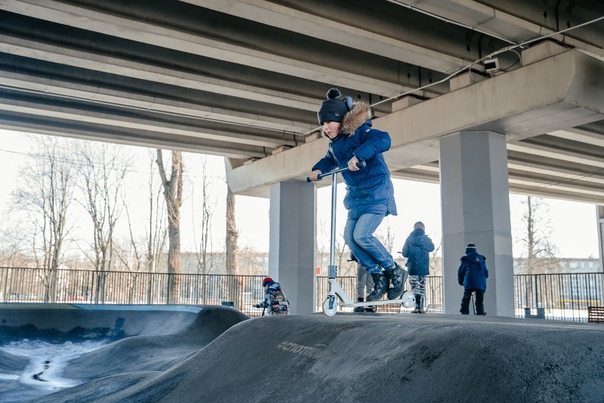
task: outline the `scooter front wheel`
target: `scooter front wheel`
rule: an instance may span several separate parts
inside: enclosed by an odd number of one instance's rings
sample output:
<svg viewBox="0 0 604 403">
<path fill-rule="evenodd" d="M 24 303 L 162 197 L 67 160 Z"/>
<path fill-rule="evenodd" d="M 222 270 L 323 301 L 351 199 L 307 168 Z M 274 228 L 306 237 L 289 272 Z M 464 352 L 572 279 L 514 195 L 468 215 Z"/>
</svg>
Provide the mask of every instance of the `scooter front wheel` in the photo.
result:
<svg viewBox="0 0 604 403">
<path fill-rule="evenodd" d="M 416 303 L 415 299 L 415 296 L 410 292 L 405 290 L 400 298 L 402 302 L 403 307 L 408 308 L 414 307 Z"/>
<path fill-rule="evenodd" d="M 332 300 L 328 297 L 329 298 L 326 298 L 323 304 L 323 313 L 327 316 L 333 316 L 337 313 L 339 303 L 338 298 L 334 298 L 332 303 L 329 301 Z"/>
</svg>

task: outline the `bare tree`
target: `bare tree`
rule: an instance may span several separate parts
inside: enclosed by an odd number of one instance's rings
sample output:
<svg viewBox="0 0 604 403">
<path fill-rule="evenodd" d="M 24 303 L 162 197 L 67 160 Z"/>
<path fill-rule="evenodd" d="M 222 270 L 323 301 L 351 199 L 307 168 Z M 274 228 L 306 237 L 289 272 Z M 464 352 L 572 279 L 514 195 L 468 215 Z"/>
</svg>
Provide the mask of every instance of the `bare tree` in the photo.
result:
<svg viewBox="0 0 604 403">
<path fill-rule="evenodd" d="M 338 270 L 338 276 L 348 276 L 352 275 L 356 276 L 356 265 L 349 264 L 348 260 L 350 255 L 350 251 L 344 240 L 343 233 L 336 233 L 336 238 L 334 241 L 334 263 Z M 327 223 L 322 220 L 319 223 L 319 229 L 322 234 L 320 238 L 326 240 L 327 243 L 319 243 L 318 247 L 317 266 L 324 268 L 323 273 L 326 274 L 329 269 L 331 245 L 331 223 Z"/>
<path fill-rule="evenodd" d="M 526 258 L 521 260 L 522 263 L 517 267 L 519 271 L 526 274 L 539 274 L 551 272 L 557 272 L 560 260 L 556 258 L 557 249 L 551 240 L 553 231 L 549 215 L 549 206 L 540 198 L 528 196 L 523 202 L 524 210 L 522 217 L 522 222 L 524 226 L 523 237 L 519 240 L 523 245 L 523 249 L 526 254 Z"/>
<path fill-rule="evenodd" d="M 228 274 L 232 274 L 234 275 L 238 273 L 238 239 L 239 235 L 236 224 L 235 216 L 236 208 L 236 199 L 230 188 L 227 185 L 227 197 L 226 220 L 226 269 Z"/>
<path fill-rule="evenodd" d="M 123 287 L 113 292 L 118 292 L 121 294 L 119 300 L 124 300 L 122 295 L 126 295 L 129 304 L 142 303 L 152 303 L 147 300 L 143 300 L 139 297 L 137 300 L 135 293 L 135 287 L 138 282 L 139 272 L 141 272 L 144 265 L 144 261 L 143 254 L 138 245 L 133 234 L 131 222 L 128 211 L 126 209 L 126 214 L 128 218 L 128 227 L 130 235 L 130 239 L 128 245 L 123 245 L 117 244 L 114 246 L 115 254 L 122 266 L 130 275 L 126 277 L 128 283 L 125 290 Z"/>
<path fill-rule="evenodd" d="M 148 198 L 149 202 L 148 219 L 148 225 L 145 230 L 147 271 L 155 274 L 158 261 L 161 254 L 164 250 L 167 236 L 166 216 L 165 213 L 167 209 L 163 209 L 163 204 L 161 198 L 161 191 L 163 185 L 158 189 L 156 185 L 155 177 L 153 173 L 153 169 L 150 169 L 150 173 L 148 191 L 149 189 Z M 150 162 L 153 164 L 153 157 Z"/>
<path fill-rule="evenodd" d="M 385 220 L 386 226 L 385 231 L 382 230 L 382 228 L 375 234 L 376 238 L 381 242 L 390 254 L 394 247 L 394 243 L 395 235 L 393 231 L 392 232 L 391 222 L 388 216 Z"/>
<path fill-rule="evenodd" d="M 20 179 L 17 191 L 14 195 L 15 208 L 27 213 L 32 230 L 31 245 L 38 266 L 47 270 L 42 280 L 45 285 L 44 302 L 54 301 L 56 296 L 56 289 L 57 271 L 59 267 L 69 231 L 67 216 L 73 197 L 75 180 L 74 175 L 74 165 L 69 159 L 69 147 L 66 139 L 45 135 L 31 137 L 35 145 L 32 163 L 24 168 L 20 173 Z"/>
<path fill-rule="evenodd" d="M 343 234 L 341 233 L 336 237 L 335 246 L 335 262 L 338 269 L 338 276 L 348 276 L 352 275 L 356 276 L 356 265 L 353 267 L 349 264 L 348 260 L 350 256 L 350 251 L 344 240 Z"/>
<path fill-rule="evenodd" d="M 93 256 L 89 257 L 99 277 L 97 295 L 96 293 L 97 302 L 105 300 L 105 294 L 106 290 L 104 286 L 105 272 L 110 271 L 114 258 L 114 236 L 117 222 L 121 214 L 124 203 L 123 195 L 127 174 L 130 169 L 129 156 L 123 154 L 123 147 L 106 143 L 84 142 L 78 148 L 78 154 L 81 161 L 80 175 L 83 179 L 80 186 L 83 197 L 81 203 L 90 216 L 92 222 L 93 236 L 92 250 Z"/>
<path fill-rule="evenodd" d="M 258 252 L 249 246 L 244 246 L 238 249 L 237 257 L 238 263 L 238 268 L 244 272 L 241 274 L 260 275 L 266 275 L 266 268 L 268 265 L 268 254 L 264 252 Z"/>
<path fill-rule="evenodd" d="M 180 273 L 180 209 L 182 205 L 183 197 L 182 181 L 183 175 L 183 157 L 181 151 L 171 150 L 171 168 L 170 179 L 167 175 L 163 160 L 163 150 L 157 149 L 157 163 L 164 191 L 164 196 L 166 203 L 168 226 L 168 235 L 169 241 L 167 267 L 169 278 L 169 293 L 168 302 L 173 303 L 177 301 L 178 283 L 176 275 Z"/>
<path fill-rule="evenodd" d="M 25 248 L 26 242 L 24 234 L 26 233 L 23 229 L 19 227 L 20 222 L 11 222 L 11 224 L 0 229 L 0 265 L 10 267 L 27 267 L 29 259 L 25 256 Z M 7 221 L 2 220 L 6 225 Z"/>
<path fill-rule="evenodd" d="M 226 251 L 225 255 L 226 263 L 226 269 L 228 274 L 234 275 L 238 274 L 238 234 L 236 226 L 235 213 L 235 207 L 236 203 L 235 196 L 227 185 L 227 197 L 226 220 Z M 233 302 L 235 307 L 242 306 L 243 296 L 243 290 L 241 282 L 234 276 L 234 284 L 236 291 L 233 297 Z"/>
<path fill-rule="evenodd" d="M 201 233 L 198 237 L 195 233 L 196 224 L 194 227 L 194 235 L 195 239 L 199 238 L 199 242 L 195 247 L 195 253 L 197 261 L 198 273 L 208 274 L 212 271 L 213 265 L 213 260 L 207 258 L 211 251 L 212 243 L 211 225 L 216 203 L 211 200 L 211 188 L 212 182 L 208 174 L 207 167 L 207 159 L 203 155 L 201 167 L 201 204 L 193 203 L 193 212 L 192 216 L 195 221 L 197 211 L 201 211 L 201 219 L 200 221 Z"/>
<path fill-rule="evenodd" d="M 442 248 L 442 240 L 439 244 L 435 245 L 434 251 L 430 253 L 429 266 L 431 276 L 443 276 L 442 269 L 442 259 L 438 257 Z"/>
<path fill-rule="evenodd" d="M 133 272 L 137 273 L 145 270 L 151 273 L 155 273 L 158 261 L 162 252 L 165 247 L 167 236 L 167 228 L 165 214 L 165 209 L 163 208 L 161 186 L 159 186 L 154 173 L 155 158 L 151 154 L 149 171 L 148 192 L 148 207 L 144 222 L 146 222 L 144 238 L 137 236 L 133 228 L 130 212 L 126 205 L 126 213 L 128 221 L 129 246 L 122 249 L 118 250 L 120 260 L 129 272 Z M 154 276 L 148 276 L 148 281 L 146 291 L 146 303 L 154 303 L 157 292 L 157 284 L 154 280 Z M 134 283 L 136 277 L 135 275 L 130 286 L 129 300 L 134 300 L 133 289 Z"/>
<path fill-rule="evenodd" d="M 133 229 L 131 216 L 128 208 L 126 205 L 126 213 L 128 221 L 128 233 L 129 235 L 128 246 L 123 248 L 115 247 L 118 257 L 128 272 L 133 274 L 129 276 L 128 293 L 128 303 L 141 303 L 142 299 L 142 295 L 139 296 L 138 302 L 135 299 L 135 286 L 137 282 L 138 273 L 146 270 L 151 273 L 154 273 L 161 251 L 164 249 L 167 236 L 167 228 L 164 224 L 165 217 L 162 213 L 164 210 L 159 202 L 162 194 L 155 189 L 155 181 L 153 181 L 153 170 L 151 170 L 151 175 L 149 183 L 149 196 L 148 225 L 145 229 L 146 236 L 143 238 L 137 237 Z M 153 304 L 155 294 L 153 276 L 148 276 L 148 282 L 146 292 L 145 302 L 149 304 Z"/>
<path fill-rule="evenodd" d="M 329 263 L 329 255 L 330 251 L 329 244 L 329 240 L 327 243 L 318 241 L 317 244 L 317 253 L 315 265 L 316 267 L 321 268 L 322 274 L 327 274 L 328 267 Z M 325 221 L 319 221 L 318 228 L 322 236 L 316 239 L 324 239 L 328 233 L 325 227 Z"/>
</svg>

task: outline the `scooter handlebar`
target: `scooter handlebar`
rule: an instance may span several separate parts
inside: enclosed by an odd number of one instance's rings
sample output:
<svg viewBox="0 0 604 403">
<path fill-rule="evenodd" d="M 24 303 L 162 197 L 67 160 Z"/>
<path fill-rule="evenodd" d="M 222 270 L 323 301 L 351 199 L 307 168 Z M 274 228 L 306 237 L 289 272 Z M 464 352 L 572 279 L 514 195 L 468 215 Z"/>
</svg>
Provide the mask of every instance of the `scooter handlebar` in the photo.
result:
<svg viewBox="0 0 604 403">
<path fill-rule="evenodd" d="M 343 167 L 345 168 L 339 168 L 326 173 L 319 174 L 318 176 L 318 180 L 320 180 L 325 177 L 337 173 L 345 171 L 350 169 L 347 167 Z M 365 168 L 366 166 L 366 161 L 360 161 L 355 165 L 360 168 Z M 311 182 L 311 181 L 310 177 L 307 177 L 306 180 L 307 182 Z"/>
</svg>

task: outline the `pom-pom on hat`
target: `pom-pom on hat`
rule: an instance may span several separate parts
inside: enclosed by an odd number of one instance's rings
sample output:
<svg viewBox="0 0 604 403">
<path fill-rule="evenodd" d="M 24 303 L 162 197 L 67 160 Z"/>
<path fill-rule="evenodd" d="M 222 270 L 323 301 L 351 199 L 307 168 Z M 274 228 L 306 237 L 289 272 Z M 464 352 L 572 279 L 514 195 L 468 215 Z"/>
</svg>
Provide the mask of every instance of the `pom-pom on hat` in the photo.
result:
<svg viewBox="0 0 604 403">
<path fill-rule="evenodd" d="M 472 252 L 476 252 L 476 247 L 474 243 L 471 243 L 467 244 L 465 253 L 467 254 Z"/>
<path fill-rule="evenodd" d="M 265 286 L 268 284 L 270 284 L 274 282 L 272 278 L 268 277 L 267 277 L 263 279 L 262 285 Z"/>
<path fill-rule="evenodd" d="M 319 124 L 321 125 L 325 122 L 342 122 L 345 114 L 350 110 L 352 100 L 349 96 L 344 100 L 338 98 L 342 93 L 336 88 L 330 88 L 326 95 L 327 99 L 323 101 L 317 115 Z"/>
</svg>

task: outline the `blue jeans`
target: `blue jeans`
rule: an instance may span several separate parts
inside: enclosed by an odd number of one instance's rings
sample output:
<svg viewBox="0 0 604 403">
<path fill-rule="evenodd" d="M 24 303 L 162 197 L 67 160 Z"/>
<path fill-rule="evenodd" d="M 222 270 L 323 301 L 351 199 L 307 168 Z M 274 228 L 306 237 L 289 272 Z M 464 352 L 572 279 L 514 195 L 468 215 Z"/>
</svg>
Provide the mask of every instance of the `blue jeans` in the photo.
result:
<svg viewBox="0 0 604 403">
<path fill-rule="evenodd" d="M 344 233 L 344 238 L 346 243 L 357 258 L 359 262 L 368 273 L 380 273 L 381 267 L 388 268 L 394 266 L 394 260 L 390 254 L 383 245 L 373 234 L 383 220 L 384 216 L 379 214 L 363 214 L 357 219 L 348 219 L 345 226 Z"/>
</svg>

